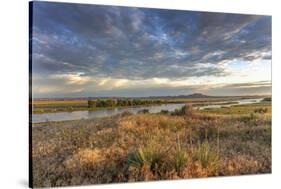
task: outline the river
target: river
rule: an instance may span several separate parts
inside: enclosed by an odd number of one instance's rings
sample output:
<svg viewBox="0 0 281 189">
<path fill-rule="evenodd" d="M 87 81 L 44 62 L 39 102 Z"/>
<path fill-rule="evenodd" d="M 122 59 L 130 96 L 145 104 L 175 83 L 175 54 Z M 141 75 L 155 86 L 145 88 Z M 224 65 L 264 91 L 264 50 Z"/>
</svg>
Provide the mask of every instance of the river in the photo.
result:
<svg viewBox="0 0 281 189">
<path fill-rule="evenodd" d="M 152 105 L 150 106 L 132 107 L 117 108 L 98 110 L 91 111 L 85 110 L 81 111 L 65 112 L 48 113 L 38 114 L 33 114 L 32 117 L 32 123 L 37 123 L 51 121 L 63 121 L 72 120 L 87 119 L 94 118 L 111 116 L 119 114 L 127 111 L 135 114 L 136 113 L 144 109 L 148 109 L 150 113 L 158 113 L 162 111 L 162 110 L 173 111 L 180 108 L 186 104 L 182 103 L 176 103 L 174 104 L 170 104 Z M 203 105 L 199 107 L 194 107 L 200 110 L 208 108 L 215 108 L 228 107 L 236 105 L 247 104 L 258 103 L 263 99 L 242 99 L 240 100 L 226 101 L 211 103 L 207 105 Z M 232 104 L 223 104 L 230 102 L 235 102 Z"/>
</svg>

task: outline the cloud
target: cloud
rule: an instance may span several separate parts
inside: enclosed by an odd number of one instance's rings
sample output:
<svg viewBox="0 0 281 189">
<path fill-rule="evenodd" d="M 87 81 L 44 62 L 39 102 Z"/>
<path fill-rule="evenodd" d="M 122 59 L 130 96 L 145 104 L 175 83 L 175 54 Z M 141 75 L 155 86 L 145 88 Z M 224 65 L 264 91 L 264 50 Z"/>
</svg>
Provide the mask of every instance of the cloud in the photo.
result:
<svg viewBox="0 0 281 189">
<path fill-rule="evenodd" d="M 91 80 L 90 77 L 86 76 L 83 76 L 83 73 L 67 73 L 69 74 L 65 74 L 51 75 L 51 77 L 49 78 L 54 79 L 60 79 L 64 80 L 66 85 L 83 85 Z"/>
<path fill-rule="evenodd" d="M 223 77 L 230 74 L 225 67 L 219 66 L 233 60 L 240 60 L 246 63 L 260 59 L 271 59 L 271 16 L 266 16 L 200 12 L 153 9 L 110 6 L 90 5 L 63 3 L 33 2 L 33 34 L 32 38 L 33 52 L 32 56 L 33 62 L 33 73 L 49 76 L 54 75 L 61 75 L 60 77 L 71 77 L 70 81 L 62 79 L 67 84 L 76 84 L 85 85 L 92 82 L 91 78 L 111 78 L 116 81 L 104 81 L 103 87 L 109 85 L 122 87 L 128 84 L 127 79 L 135 82 L 157 78 L 176 80 L 194 77 L 204 77 L 208 76 Z M 71 74 L 84 73 L 81 75 L 71 75 Z"/>
<path fill-rule="evenodd" d="M 256 90 L 258 88 L 266 88 L 271 89 L 271 81 L 257 81 L 259 82 L 243 83 L 238 83 L 228 84 L 220 86 L 221 87 L 225 88 L 226 89 L 239 89 L 244 90 L 242 89 L 251 90 Z"/>
<path fill-rule="evenodd" d="M 241 95 L 250 95 L 248 94 L 255 95 L 262 95 L 267 94 L 265 95 L 271 94 L 272 86 L 271 81 L 257 81 L 259 82 L 240 83 L 227 84 L 218 86 L 214 86 L 213 88 L 207 90 L 209 94 L 218 95 L 222 94 L 227 95 L 234 95 L 232 94 Z"/>
<path fill-rule="evenodd" d="M 34 85 L 32 87 L 34 97 L 39 97 L 44 94 L 46 98 L 56 95 L 56 97 L 75 96 L 79 97 L 82 93 L 84 97 L 91 96 L 155 96 L 178 95 L 201 92 L 202 93 L 212 95 L 232 95 L 265 94 L 271 94 L 271 81 L 262 81 L 242 83 L 244 82 L 236 83 L 215 83 L 211 81 L 200 81 L 195 77 L 175 80 L 166 78 L 153 78 L 142 80 L 119 79 L 108 77 L 94 77 L 84 76 L 83 73 L 73 73 L 66 75 L 49 75 L 51 76 L 33 75 L 33 81 Z"/>
</svg>

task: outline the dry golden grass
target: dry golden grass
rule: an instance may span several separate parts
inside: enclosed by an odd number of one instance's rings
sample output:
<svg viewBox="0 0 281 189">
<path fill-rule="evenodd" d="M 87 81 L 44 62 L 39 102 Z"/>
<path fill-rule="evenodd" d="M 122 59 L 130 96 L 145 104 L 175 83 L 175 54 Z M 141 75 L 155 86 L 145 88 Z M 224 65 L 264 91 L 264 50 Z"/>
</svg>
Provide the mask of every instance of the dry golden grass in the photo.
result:
<svg viewBox="0 0 281 189">
<path fill-rule="evenodd" d="M 61 105 L 76 104 L 86 104 L 89 102 L 86 100 L 35 100 L 31 103 L 34 105 L 49 105 L 47 106 L 56 105 Z"/>
<path fill-rule="evenodd" d="M 267 173 L 271 173 L 271 107 L 269 103 L 260 105 L 250 105 L 231 108 L 223 114 L 222 110 L 212 111 L 196 111 L 191 113 L 174 115 L 166 114 L 125 114 L 117 116 L 93 120 L 84 120 L 36 124 L 32 127 L 33 131 L 33 152 L 32 150 L 34 187 L 38 187 L 76 185 L 121 182 L 128 182 L 153 180 L 193 178 L 226 175 L 237 175 Z M 267 112 L 254 110 L 262 106 L 268 108 Z"/>
</svg>

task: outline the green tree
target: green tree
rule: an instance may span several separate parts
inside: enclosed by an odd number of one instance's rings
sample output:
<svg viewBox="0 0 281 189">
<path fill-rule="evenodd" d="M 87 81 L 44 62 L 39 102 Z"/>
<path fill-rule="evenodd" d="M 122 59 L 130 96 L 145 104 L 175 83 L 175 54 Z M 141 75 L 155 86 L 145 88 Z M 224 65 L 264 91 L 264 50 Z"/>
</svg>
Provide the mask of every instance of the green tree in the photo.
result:
<svg viewBox="0 0 281 189">
<path fill-rule="evenodd" d="M 88 100 L 88 108 L 91 108 L 96 107 L 96 101 L 94 100 Z"/>
</svg>

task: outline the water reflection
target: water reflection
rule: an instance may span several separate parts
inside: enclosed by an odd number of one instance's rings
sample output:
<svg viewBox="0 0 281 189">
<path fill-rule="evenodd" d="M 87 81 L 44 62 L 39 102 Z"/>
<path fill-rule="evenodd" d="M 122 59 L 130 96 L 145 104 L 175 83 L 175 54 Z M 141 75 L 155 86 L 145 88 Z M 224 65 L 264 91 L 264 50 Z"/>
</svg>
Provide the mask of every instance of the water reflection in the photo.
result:
<svg viewBox="0 0 281 189">
<path fill-rule="evenodd" d="M 158 113 L 162 111 L 162 110 L 173 111 L 180 108 L 185 105 L 182 103 L 179 104 L 169 104 L 155 105 L 149 106 L 135 107 L 117 108 L 100 110 L 90 111 L 83 111 L 63 112 L 51 113 L 37 114 L 33 114 L 32 117 L 32 122 L 35 123 L 50 121 L 61 121 L 72 120 L 85 119 L 103 117 L 116 115 L 122 113 L 126 111 L 128 111 L 135 114 L 144 109 L 148 109 L 150 113 Z M 258 103 L 263 99 L 241 99 L 243 100 L 218 102 L 214 104 L 211 104 L 198 107 L 200 110 L 208 108 L 214 108 L 229 107 L 231 106 L 245 104 Z M 232 105 L 231 102 L 235 102 Z M 222 104 L 224 103 L 230 103 L 228 104 Z"/>
<path fill-rule="evenodd" d="M 85 119 L 103 117 L 116 115 L 121 113 L 124 112 L 128 111 L 135 114 L 144 109 L 148 109 L 150 113 L 158 113 L 162 110 L 175 111 L 173 110 L 178 109 L 185 105 L 181 103 L 182 104 L 166 104 L 149 106 L 135 107 L 117 108 L 100 110 L 90 111 L 83 111 L 63 112 L 51 113 L 37 114 L 33 114 L 32 117 L 32 122 L 35 123 L 50 121 L 61 121 L 72 120 Z"/>
</svg>

